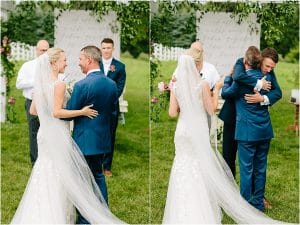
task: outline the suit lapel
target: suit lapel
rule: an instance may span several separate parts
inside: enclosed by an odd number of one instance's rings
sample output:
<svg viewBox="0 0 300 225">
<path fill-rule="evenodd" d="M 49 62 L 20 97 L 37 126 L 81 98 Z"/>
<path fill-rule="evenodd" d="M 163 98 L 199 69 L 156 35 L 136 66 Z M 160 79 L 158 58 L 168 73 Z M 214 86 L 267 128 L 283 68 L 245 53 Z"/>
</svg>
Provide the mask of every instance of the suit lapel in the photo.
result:
<svg viewBox="0 0 300 225">
<path fill-rule="evenodd" d="M 104 74 L 104 69 L 103 64 L 101 59 L 100 64 L 100 69 Z"/>
</svg>

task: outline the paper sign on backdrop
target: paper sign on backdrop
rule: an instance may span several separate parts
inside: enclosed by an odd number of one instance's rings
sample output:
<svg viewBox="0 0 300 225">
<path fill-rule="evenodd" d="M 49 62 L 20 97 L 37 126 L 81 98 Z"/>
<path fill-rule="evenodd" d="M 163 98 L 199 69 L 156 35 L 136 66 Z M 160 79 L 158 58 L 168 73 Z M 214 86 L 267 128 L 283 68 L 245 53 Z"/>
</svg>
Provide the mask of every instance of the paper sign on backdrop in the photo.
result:
<svg viewBox="0 0 300 225">
<path fill-rule="evenodd" d="M 100 43 L 103 38 L 108 37 L 113 39 L 115 45 L 114 58 L 120 58 L 120 37 L 119 33 L 120 29 L 120 26 L 116 19 L 117 18 L 115 13 L 110 13 L 102 18 L 100 22 L 96 20 L 96 16 L 91 15 L 90 12 L 82 10 L 71 10 L 69 11 L 65 11 L 60 15 L 56 21 L 55 34 L 55 47 L 59 47 L 65 50 L 67 57 L 67 61 L 68 67 L 66 68 L 65 75 L 68 76 L 66 80 L 78 80 L 84 77 L 78 65 L 79 59 L 80 50 L 87 45 L 94 45 L 100 48 Z M 118 32 L 114 31 L 118 29 Z"/>
<path fill-rule="evenodd" d="M 230 13 L 216 12 L 218 13 L 208 12 L 201 18 L 200 22 L 197 22 L 197 38 L 203 43 L 204 53 L 204 60 L 213 64 L 217 69 L 220 75 L 227 75 L 230 70 L 233 66 L 236 61 L 239 57 L 243 57 L 246 50 L 249 46 L 253 45 L 259 48 L 260 44 L 260 25 L 256 21 L 256 14 L 250 14 L 248 18 L 240 24 L 237 23 L 234 18 L 230 18 Z M 252 30 L 253 26 L 257 29 Z M 199 13 L 197 16 L 199 17 Z"/>
</svg>

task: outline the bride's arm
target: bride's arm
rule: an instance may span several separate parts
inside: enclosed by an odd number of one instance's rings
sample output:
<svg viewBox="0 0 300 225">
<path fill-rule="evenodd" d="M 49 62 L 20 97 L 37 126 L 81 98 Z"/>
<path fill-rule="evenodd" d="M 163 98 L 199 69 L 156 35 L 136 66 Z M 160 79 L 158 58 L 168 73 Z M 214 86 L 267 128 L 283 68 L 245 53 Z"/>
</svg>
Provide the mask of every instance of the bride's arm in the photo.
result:
<svg viewBox="0 0 300 225">
<path fill-rule="evenodd" d="M 203 99 L 203 103 L 205 108 L 209 115 L 213 115 L 217 108 L 218 104 L 218 102 L 219 92 L 223 85 L 223 81 L 219 80 L 221 81 L 218 81 L 212 93 L 211 92 L 208 82 L 204 82 L 202 90 Z"/>
<path fill-rule="evenodd" d="M 63 108 L 64 95 L 66 90 L 66 86 L 64 82 L 58 82 L 54 87 L 54 101 L 53 116 L 56 118 L 70 118 L 80 116 L 87 116 L 91 118 L 96 117 L 98 114 L 99 113 L 95 110 L 91 109 L 91 108 L 93 105 L 86 106 L 84 107 L 80 110 L 67 110 Z"/>
<path fill-rule="evenodd" d="M 37 111 L 35 106 L 35 102 L 33 98 L 30 106 L 30 110 L 29 111 L 31 115 L 37 115 Z"/>
<path fill-rule="evenodd" d="M 170 97 L 169 112 L 169 116 L 172 117 L 177 117 L 180 110 L 177 100 L 175 96 L 174 89 L 171 89 L 170 92 Z"/>
</svg>

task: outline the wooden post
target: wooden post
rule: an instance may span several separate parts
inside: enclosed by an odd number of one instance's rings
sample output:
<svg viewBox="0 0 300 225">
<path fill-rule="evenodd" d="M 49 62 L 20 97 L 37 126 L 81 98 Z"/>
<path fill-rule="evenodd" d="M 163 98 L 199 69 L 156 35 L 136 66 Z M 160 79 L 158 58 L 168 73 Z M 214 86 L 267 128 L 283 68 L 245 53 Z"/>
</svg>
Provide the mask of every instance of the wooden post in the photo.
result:
<svg viewBox="0 0 300 225">
<path fill-rule="evenodd" d="M 295 131 L 298 136 L 299 134 L 299 102 L 298 104 L 292 103 L 293 104 L 294 104 L 296 109 L 295 110 L 294 124 L 288 126 L 287 130 L 291 130 Z"/>
</svg>

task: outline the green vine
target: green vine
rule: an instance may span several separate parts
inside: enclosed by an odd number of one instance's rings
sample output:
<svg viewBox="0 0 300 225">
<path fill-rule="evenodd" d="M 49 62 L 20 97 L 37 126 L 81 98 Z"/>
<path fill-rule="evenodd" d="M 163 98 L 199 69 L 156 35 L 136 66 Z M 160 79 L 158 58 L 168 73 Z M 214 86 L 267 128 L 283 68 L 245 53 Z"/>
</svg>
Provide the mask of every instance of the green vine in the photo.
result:
<svg viewBox="0 0 300 225">
<path fill-rule="evenodd" d="M 4 95 L 6 91 L 6 96 L 10 96 L 6 105 L 6 113 L 7 111 L 6 117 L 7 121 L 14 123 L 17 122 L 15 108 L 14 109 L 15 102 L 15 98 L 11 96 L 10 95 L 10 88 L 11 78 L 14 76 L 15 72 L 15 65 L 8 59 L 11 54 L 11 50 L 10 41 L 8 37 L 4 36 L 1 41 L 1 67 L 2 65 L 1 77 L 5 77 L 6 79 L 6 88 L 5 92 L 2 92 L 1 95 Z"/>
<path fill-rule="evenodd" d="M 191 44 L 190 36 L 195 36 L 196 30 L 196 26 L 181 29 L 180 37 L 187 35 L 186 42 L 177 43 L 177 34 L 173 30 L 178 28 L 178 24 L 174 26 L 178 18 L 188 14 L 196 20 L 196 11 L 198 11 L 200 16 L 199 20 L 208 12 L 224 12 L 231 13 L 231 17 L 238 23 L 242 22 L 252 13 L 257 14 L 257 22 L 261 24 L 261 48 L 270 47 L 280 48 L 280 43 L 287 39 L 291 40 L 285 49 L 281 48 L 279 52 L 283 55 L 287 53 L 294 46 L 298 46 L 299 39 L 298 34 L 299 27 L 298 23 L 299 17 L 299 11 L 297 1 L 285 1 L 279 4 L 273 3 L 264 3 L 248 1 L 232 2 L 209 2 L 204 4 L 194 1 L 186 1 L 160 1 L 152 3 L 151 12 L 151 43 L 160 43 L 166 46 L 172 47 L 176 46 L 181 47 L 187 47 Z M 159 121 L 161 111 L 167 108 L 168 102 L 168 92 L 159 93 L 157 90 L 157 79 L 161 76 L 159 68 L 161 65 L 157 59 L 151 57 L 150 64 L 150 84 L 151 106 L 151 121 L 155 122 Z M 289 28 L 290 22 L 296 20 L 297 27 Z M 254 32 L 258 31 L 258 28 L 249 23 L 250 28 Z M 291 37 L 285 34 L 288 33 Z"/>
<path fill-rule="evenodd" d="M 299 37 L 299 14 L 298 1 L 294 0 L 288 1 L 283 1 L 279 3 L 266 3 L 250 1 L 224 2 L 214 2 L 200 3 L 196 1 L 191 1 L 185 0 L 183 1 L 159 1 L 154 4 L 151 17 L 155 26 L 151 26 L 151 38 L 153 42 L 160 40 L 161 44 L 174 47 L 172 40 L 174 38 L 174 34 L 168 26 L 170 26 L 168 20 L 176 18 L 180 19 L 183 15 L 188 14 L 196 20 L 196 11 L 199 11 L 200 18 L 208 12 L 224 12 L 231 13 L 231 17 L 235 19 L 238 24 L 246 20 L 250 13 L 253 13 L 257 15 L 257 21 L 261 26 L 261 48 L 270 47 L 279 48 L 279 52 L 283 55 L 289 52 L 290 49 L 298 45 Z M 180 35 L 195 35 L 196 31 L 196 27 L 188 29 L 188 32 Z M 258 31 L 258 27 L 253 26 L 253 24 L 249 23 L 251 30 Z M 285 38 L 289 40 L 283 48 L 280 43 L 284 42 Z M 178 45 L 178 47 L 185 47 L 184 44 Z"/>
</svg>

